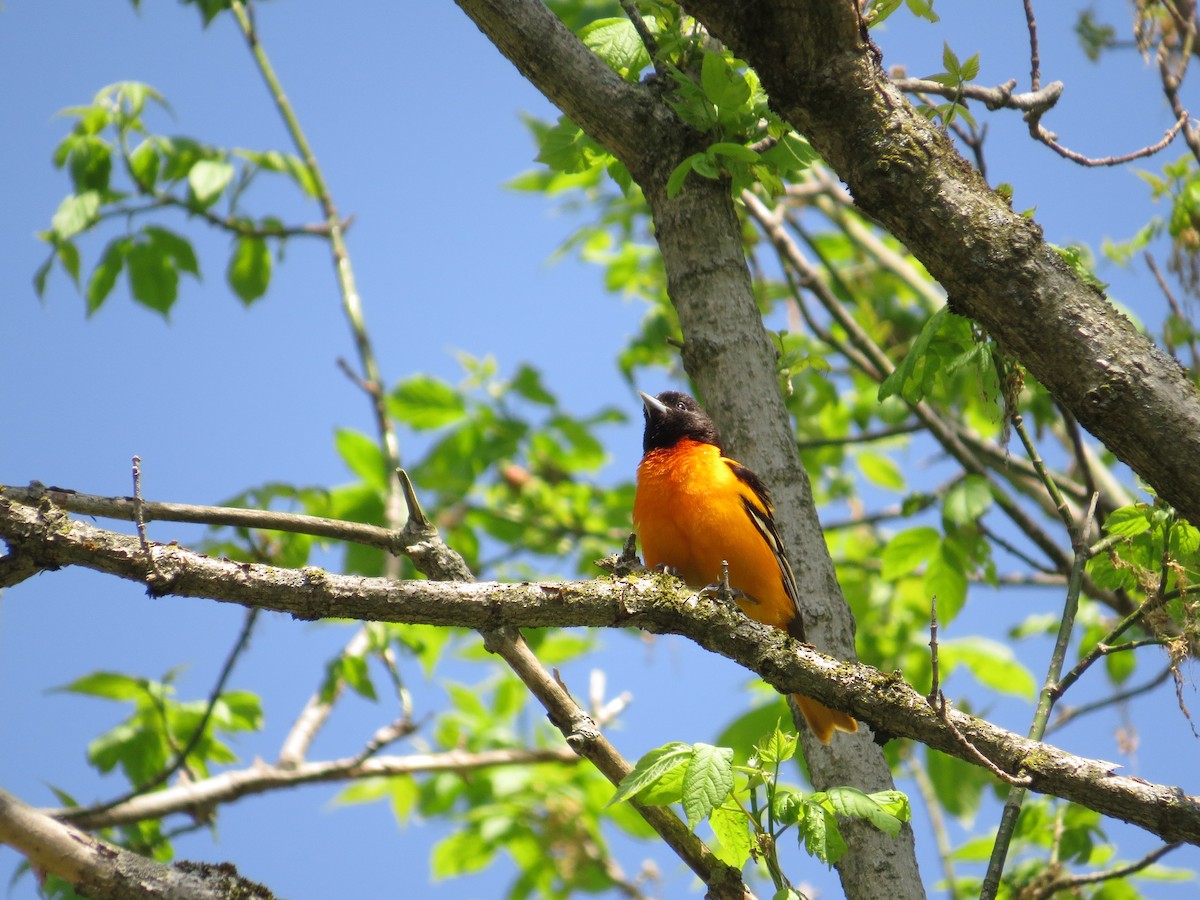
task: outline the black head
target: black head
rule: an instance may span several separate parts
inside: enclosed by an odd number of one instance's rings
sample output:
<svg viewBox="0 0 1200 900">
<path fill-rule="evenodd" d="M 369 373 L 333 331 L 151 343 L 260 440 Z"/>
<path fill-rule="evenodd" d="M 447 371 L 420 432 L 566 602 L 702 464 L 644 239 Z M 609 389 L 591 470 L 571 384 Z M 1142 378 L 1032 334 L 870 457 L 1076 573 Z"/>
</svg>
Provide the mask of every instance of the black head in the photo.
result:
<svg viewBox="0 0 1200 900">
<path fill-rule="evenodd" d="M 654 397 L 641 393 L 644 405 L 645 427 L 643 441 L 644 452 L 672 447 L 682 439 L 689 438 L 695 441 L 721 447 L 719 435 L 712 421 L 695 400 L 689 395 L 675 391 L 665 391 Z"/>
</svg>

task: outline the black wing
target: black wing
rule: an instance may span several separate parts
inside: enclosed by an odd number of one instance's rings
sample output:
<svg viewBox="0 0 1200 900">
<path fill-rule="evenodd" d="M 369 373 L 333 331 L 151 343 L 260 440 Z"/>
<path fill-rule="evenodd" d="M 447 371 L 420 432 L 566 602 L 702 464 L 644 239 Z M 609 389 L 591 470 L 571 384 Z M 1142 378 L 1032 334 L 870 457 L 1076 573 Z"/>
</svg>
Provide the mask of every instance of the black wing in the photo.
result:
<svg viewBox="0 0 1200 900">
<path fill-rule="evenodd" d="M 774 507 L 767 487 L 755 473 L 741 464 L 725 458 L 726 463 L 738 479 L 750 489 L 757 503 L 747 497 L 743 497 L 743 505 L 748 517 L 767 543 L 779 566 L 784 590 L 793 603 L 795 614 L 788 624 L 788 633 L 798 640 L 805 641 L 804 625 L 798 601 L 798 589 L 793 571 L 788 561 L 773 517 Z"/>
</svg>

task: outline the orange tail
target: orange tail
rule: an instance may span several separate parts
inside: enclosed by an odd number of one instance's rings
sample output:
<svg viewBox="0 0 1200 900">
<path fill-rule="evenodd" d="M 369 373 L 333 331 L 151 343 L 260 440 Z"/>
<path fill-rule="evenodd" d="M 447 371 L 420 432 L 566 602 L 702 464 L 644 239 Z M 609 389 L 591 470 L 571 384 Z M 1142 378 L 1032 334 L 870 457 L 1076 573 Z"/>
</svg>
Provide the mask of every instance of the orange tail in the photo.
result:
<svg viewBox="0 0 1200 900">
<path fill-rule="evenodd" d="M 791 699 L 799 710 L 812 732 L 822 744 L 829 744 L 835 731 L 850 733 L 858 732 L 858 722 L 848 714 L 827 707 L 815 700 L 799 694 L 792 694 Z"/>
</svg>

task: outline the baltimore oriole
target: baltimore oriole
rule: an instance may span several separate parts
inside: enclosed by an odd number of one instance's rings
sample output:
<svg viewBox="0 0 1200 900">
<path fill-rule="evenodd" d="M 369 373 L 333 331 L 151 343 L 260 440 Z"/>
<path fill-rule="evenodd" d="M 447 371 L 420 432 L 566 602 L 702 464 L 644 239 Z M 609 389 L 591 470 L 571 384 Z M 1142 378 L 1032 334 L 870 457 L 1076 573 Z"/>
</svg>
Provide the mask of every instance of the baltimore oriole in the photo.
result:
<svg viewBox="0 0 1200 900">
<path fill-rule="evenodd" d="M 752 471 L 724 455 L 716 426 L 691 396 L 669 390 L 653 397 L 643 393 L 645 424 L 642 459 L 638 468 L 633 518 L 647 567 L 668 567 L 690 586 L 701 588 L 721 581 L 723 560 L 728 566 L 728 582 L 745 614 L 759 622 L 779 628 L 800 641 L 805 637 L 794 574 L 785 556 L 773 516 L 773 506 L 766 486 Z M 792 696 L 817 739 L 828 745 L 835 731 L 856 732 L 857 720 L 801 695 Z"/>
</svg>

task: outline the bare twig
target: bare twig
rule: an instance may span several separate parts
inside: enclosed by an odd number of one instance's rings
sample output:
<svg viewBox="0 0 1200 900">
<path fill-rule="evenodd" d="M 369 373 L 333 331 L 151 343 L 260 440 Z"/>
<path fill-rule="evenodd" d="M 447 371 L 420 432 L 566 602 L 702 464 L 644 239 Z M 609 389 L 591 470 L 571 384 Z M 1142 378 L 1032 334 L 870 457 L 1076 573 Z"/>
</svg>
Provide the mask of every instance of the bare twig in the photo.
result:
<svg viewBox="0 0 1200 900">
<path fill-rule="evenodd" d="M 1055 896 L 1076 894 L 1076 889 L 1084 886 L 1127 877 L 1145 869 L 1156 862 L 1168 853 L 1182 846 L 1178 841 L 1160 846 L 1132 863 L 1097 872 L 1066 875 L 1056 878 L 1036 893 L 1035 900 L 1047 900 Z"/>
<path fill-rule="evenodd" d="M 404 553 L 402 534 L 373 525 L 277 511 L 146 501 L 137 502 L 135 498 L 98 496 L 35 483 L 27 487 L 0 485 L 0 493 L 20 503 L 36 503 L 39 497 L 46 496 L 58 507 L 79 514 L 136 522 L 138 514 L 135 507 L 139 505 L 143 524 L 154 521 L 168 521 L 218 526 L 241 527 L 295 533 L 361 544 L 394 553 Z"/>
<path fill-rule="evenodd" d="M 1074 558 L 1059 629 L 1046 676 L 1028 736 L 1031 741 L 1042 741 L 1057 696 L 1056 689 L 1059 684 L 1069 642 L 1073 629 L 1083 582 L 1083 572 L 1088 556 L 1087 535 L 1092 525 L 1098 496 L 1093 494 L 1086 513 L 1079 522 L 1067 521 L 1074 551 Z M 981 900 L 994 900 L 997 894 L 1008 851 L 1026 792 L 1026 787 L 1014 784 L 1010 789 L 1002 814 L 992 852 L 981 888 Z M 1046 475 L 1047 489 L 1051 491 L 1052 480 Z"/>
<path fill-rule="evenodd" d="M 1044 144 L 1066 159 L 1086 167 L 1106 167 L 1120 165 L 1156 154 L 1167 147 L 1175 138 L 1188 121 L 1189 115 L 1185 109 L 1160 140 L 1155 143 L 1125 154 L 1095 158 L 1084 155 L 1069 149 L 1058 142 L 1055 135 L 1043 127 L 1040 122 L 1040 113 L 1031 113 L 1026 116 L 1030 134 L 1036 140 Z"/>
<path fill-rule="evenodd" d="M 1080 717 L 1122 703 L 1151 691 L 1165 683 L 1175 673 L 1175 666 L 1168 665 L 1159 675 L 1145 683 L 1110 695 L 1099 700 L 1075 707 L 1066 707 L 1060 703 L 1056 705 L 1057 717 L 1047 726 L 1047 734 L 1057 730 Z"/>
<path fill-rule="evenodd" d="M 1024 10 L 1029 34 L 1030 56 L 1030 69 L 1031 89 L 1035 92 L 1039 90 L 1041 77 L 1040 68 L 1039 46 L 1036 20 L 1033 9 L 1032 0 L 1024 0 Z"/>
<path fill-rule="evenodd" d="M 1178 302 L 1161 272 L 1152 254 L 1147 250 L 1143 255 L 1161 291 L 1175 316 L 1182 321 L 1190 324 L 1190 320 Z M 1192 358 L 1191 370 L 1193 373 L 1200 372 L 1200 353 L 1193 329 L 1190 326 L 1187 330 L 1187 341 Z"/>
<path fill-rule="evenodd" d="M 991 88 L 971 84 L 947 85 L 925 79 L 903 77 L 891 79 L 894 85 L 904 93 L 919 93 L 936 95 L 948 99 L 967 99 L 979 101 L 991 110 L 1005 108 L 1023 111 L 1044 111 L 1054 106 L 1065 88 L 1062 82 L 1053 82 L 1044 88 L 1039 88 L 1027 93 L 1014 94 L 1013 90 L 1016 86 L 1016 81 L 1012 80 Z"/>
</svg>

